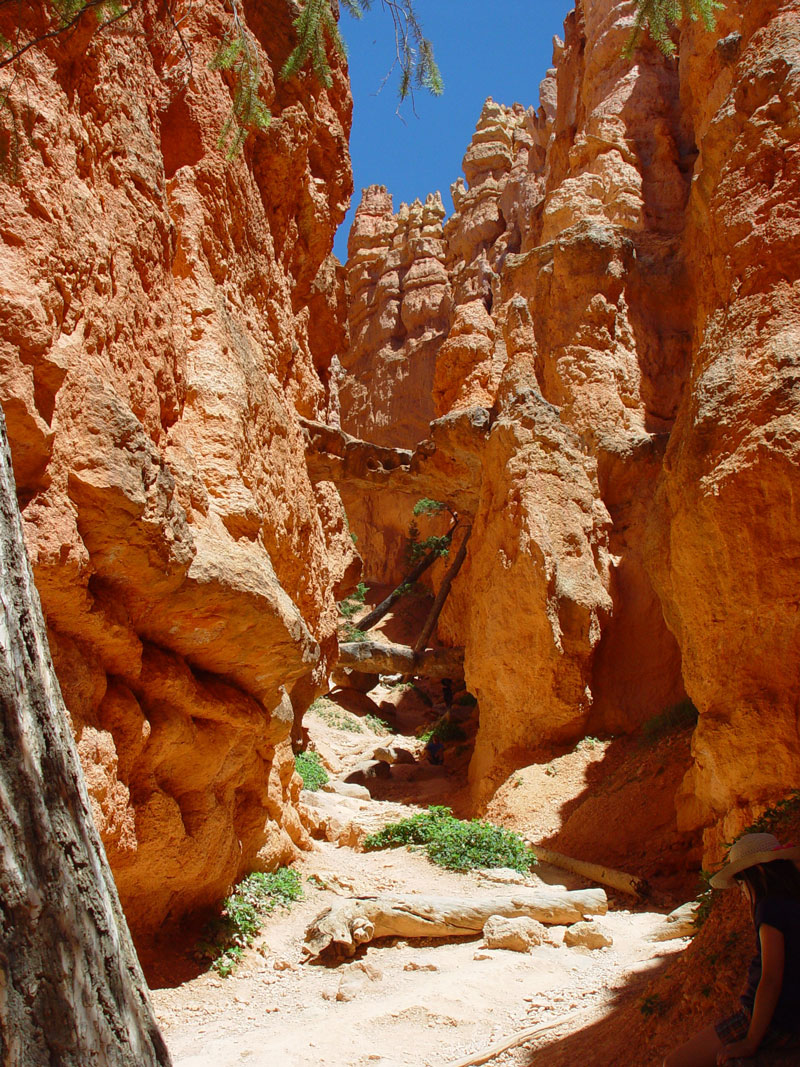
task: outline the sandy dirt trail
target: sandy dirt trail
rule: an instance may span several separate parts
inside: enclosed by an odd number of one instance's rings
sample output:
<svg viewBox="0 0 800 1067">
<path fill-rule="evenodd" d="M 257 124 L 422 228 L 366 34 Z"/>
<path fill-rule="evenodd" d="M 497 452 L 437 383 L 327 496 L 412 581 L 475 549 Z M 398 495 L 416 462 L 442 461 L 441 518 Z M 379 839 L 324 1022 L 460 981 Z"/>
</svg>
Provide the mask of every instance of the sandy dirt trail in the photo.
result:
<svg viewBox="0 0 800 1067">
<path fill-rule="evenodd" d="M 447 943 L 393 941 L 370 945 L 357 959 L 334 967 L 301 963 L 303 936 L 308 922 L 337 897 L 383 892 L 464 895 L 498 892 L 497 874 L 474 872 L 464 875 L 434 867 L 422 854 L 403 849 L 365 854 L 325 841 L 299 862 L 305 896 L 290 912 L 276 911 L 234 975 L 224 980 L 210 972 L 179 987 L 154 991 L 155 1005 L 176 1067 L 291 1067 L 318 1063 L 331 1067 L 424 1065 L 430 1067 L 454 1063 L 522 1029 L 570 1015 L 572 1021 L 490 1061 L 494 1064 L 546 1064 L 548 1045 L 612 1012 L 622 997 L 640 997 L 649 972 L 686 945 L 684 940 L 654 943 L 647 938 L 664 922 L 663 912 L 632 910 L 624 900 L 612 901 L 608 915 L 597 921 L 613 936 L 613 945 L 599 950 L 544 944 L 527 953 L 485 949 L 480 938 Z M 339 777 L 382 739 L 363 728 L 359 736 L 320 720 L 310 725 L 320 749 L 338 754 Z M 542 865 L 528 878 L 580 889 L 588 883 Z M 364 802 L 364 816 L 381 817 L 381 801 Z M 619 1062 L 603 1053 L 591 1067 Z M 419 743 L 409 737 L 393 740 L 412 749 Z M 429 767 L 421 777 L 430 785 Z"/>
</svg>

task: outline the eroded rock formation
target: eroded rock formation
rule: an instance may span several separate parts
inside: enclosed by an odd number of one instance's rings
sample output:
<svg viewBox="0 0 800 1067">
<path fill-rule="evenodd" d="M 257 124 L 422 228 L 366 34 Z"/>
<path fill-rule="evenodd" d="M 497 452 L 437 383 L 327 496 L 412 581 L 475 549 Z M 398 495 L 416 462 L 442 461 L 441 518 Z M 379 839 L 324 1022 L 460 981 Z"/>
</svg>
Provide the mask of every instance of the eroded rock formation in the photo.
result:
<svg viewBox="0 0 800 1067">
<path fill-rule="evenodd" d="M 480 493 L 468 556 L 438 627 L 440 639 L 466 649 L 466 680 L 480 702 L 481 724 L 471 771 L 474 798 L 482 801 L 514 766 L 585 732 L 627 732 L 688 694 L 700 712 L 690 772 L 678 797 L 678 825 L 689 834 L 704 828 L 708 860 L 759 809 L 794 785 L 800 765 L 797 717 L 800 651 L 798 555 L 797 262 L 797 103 L 800 90 L 797 0 L 727 4 L 714 35 L 693 24 L 682 30 L 679 65 L 646 39 L 630 61 L 621 56 L 633 19 L 633 4 L 619 0 L 580 0 L 566 21 L 535 110 L 486 103 L 453 193 L 455 211 L 443 227 L 444 262 L 452 305 L 446 337 L 435 314 L 429 334 L 437 349 L 432 395 L 438 418 L 482 407 L 491 422 L 477 475 Z M 343 424 L 357 425 L 369 437 L 368 405 L 356 391 L 344 388 Z M 364 337 L 397 321 L 376 298 L 359 326 Z M 380 202 L 387 235 L 390 231 L 386 193 L 371 190 L 364 203 Z M 398 332 L 393 357 L 403 359 Z"/>
<path fill-rule="evenodd" d="M 329 90 L 311 76 L 284 82 L 276 76 L 294 43 L 291 9 L 284 1 L 243 4 L 264 73 L 263 99 L 273 112 L 270 128 L 253 134 L 243 152 L 228 162 L 216 143 L 231 108 L 231 77 L 208 66 L 231 21 L 224 4 L 214 0 L 190 11 L 181 27 L 192 58 L 192 74 L 165 10 L 146 2 L 100 33 L 90 14 L 71 33 L 30 51 L 20 61 L 11 104 L 32 135 L 19 143 L 19 183 L 0 185 L 4 221 L 0 243 L 0 398 L 5 409 L 28 546 L 46 617 L 53 657 L 76 737 L 94 811 L 130 924 L 141 942 L 163 922 L 218 900 L 242 872 L 288 859 L 306 838 L 292 804 L 297 786 L 288 739 L 293 717 L 291 689 L 299 680 L 311 690 L 336 652 L 334 593 L 355 555 L 334 486 L 309 481 L 298 414 L 318 419 L 327 413 L 327 369 L 346 336 L 341 272 L 329 254 L 351 187 L 347 142 L 351 106 L 346 75 L 338 64 Z M 29 30 L 41 30 L 31 7 Z"/>
</svg>

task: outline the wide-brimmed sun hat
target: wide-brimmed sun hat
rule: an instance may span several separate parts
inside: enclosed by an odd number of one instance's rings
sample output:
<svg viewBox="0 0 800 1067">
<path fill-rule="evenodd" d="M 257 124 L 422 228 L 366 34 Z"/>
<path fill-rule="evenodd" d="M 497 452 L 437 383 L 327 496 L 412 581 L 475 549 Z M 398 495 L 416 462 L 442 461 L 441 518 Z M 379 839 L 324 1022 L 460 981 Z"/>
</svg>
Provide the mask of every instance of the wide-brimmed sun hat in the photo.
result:
<svg viewBox="0 0 800 1067">
<path fill-rule="evenodd" d="M 800 846 L 784 846 L 774 835 L 767 833 L 749 833 L 742 836 L 732 845 L 727 862 L 710 880 L 710 885 L 716 889 L 732 888 L 735 884 L 735 875 L 749 867 L 778 860 L 800 860 Z"/>
</svg>

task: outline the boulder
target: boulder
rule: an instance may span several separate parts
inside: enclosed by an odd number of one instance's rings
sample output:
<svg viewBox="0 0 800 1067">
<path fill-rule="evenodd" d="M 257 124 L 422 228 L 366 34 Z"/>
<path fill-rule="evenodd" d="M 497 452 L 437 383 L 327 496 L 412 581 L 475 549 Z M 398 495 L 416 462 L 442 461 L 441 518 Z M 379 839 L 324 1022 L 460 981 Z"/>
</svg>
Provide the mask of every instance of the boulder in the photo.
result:
<svg viewBox="0 0 800 1067">
<path fill-rule="evenodd" d="M 520 952 L 528 952 L 532 948 L 543 943 L 547 938 L 547 931 L 544 925 L 536 920 L 525 916 L 517 917 L 506 917 L 497 915 L 489 918 L 484 927 L 484 936 L 487 948 L 497 949 L 497 948 Z"/>
<path fill-rule="evenodd" d="M 611 946 L 614 942 L 611 934 L 603 927 L 593 922 L 577 922 L 569 927 L 564 934 L 564 943 L 569 947 L 584 947 L 593 950 Z"/>
</svg>

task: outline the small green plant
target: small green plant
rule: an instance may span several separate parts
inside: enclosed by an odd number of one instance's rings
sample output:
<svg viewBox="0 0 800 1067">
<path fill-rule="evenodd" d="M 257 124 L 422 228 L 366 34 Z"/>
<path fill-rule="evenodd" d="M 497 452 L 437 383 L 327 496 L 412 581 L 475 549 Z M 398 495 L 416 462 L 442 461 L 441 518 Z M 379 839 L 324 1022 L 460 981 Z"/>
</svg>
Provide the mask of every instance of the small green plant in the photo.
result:
<svg viewBox="0 0 800 1067">
<path fill-rule="evenodd" d="M 544 771 L 548 776 L 552 777 L 556 776 L 557 772 L 556 769 L 552 763 L 550 763 L 545 766 Z"/>
<path fill-rule="evenodd" d="M 466 707 L 474 707 L 477 703 L 477 698 L 472 694 L 465 690 L 454 698 L 453 704 Z"/>
<path fill-rule="evenodd" d="M 420 531 L 415 518 L 422 515 L 429 516 L 434 516 L 448 509 L 444 503 L 427 498 L 422 498 L 416 502 L 412 510 L 414 517 L 409 526 L 408 538 L 406 550 L 409 561 L 415 563 L 430 553 L 441 556 L 448 556 L 452 535 L 452 530 L 444 535 L 432 535 L 420 541 Z"/>
<path fill-rule="evenodd" d="M 200 959 L 211 960 L 213 969 L 223 977 L 228 977 L 262 928 L 264 919 L 278 906 L 288 908 L 303 896 L 300 877 L 296 871 L 285 867 L 271 873 L 255 872 L 243 879 L 223 902 L 220 916 L 207 924 L 196 947 L 196 953 Z"/>
<path fill-rule="evenodd" d="M 376 715 L 372 713 L 367 713 L 363 718 L 363 722 L 369 729 L 378 734 L 392 734 L 394 732 L 387 722 Z"/>
<path fill-rule="evenodd" d="M 523 785 L 523 777 L 519 774 L 515 774 L 512 778 L 512 787 L 516 789 Z"/>
<path fill-rule="evenodd" d="M 667 1008 L 666 1004 L 658 994 L 649 994 L 642 997 L 639 1006 L 640 1012 L 647 1018 L 654 1016 L 662 1016 L 665 1012 Z"/>
<path fill-rule="evenodd" d="M 344 711 L 331 702 L 321 699 L 312 703 L 309 709 L 319 716 L 326 724 L 336 729 L 356 733 L 363 733 L 363 727 L 357 718 Z"/>
<path fill-rule="evenodd" d="M 446 505 L 442 502 L 434 500 L 430 498 L 421 498 L 414 505 L 412 511 L 414 516 L 426 515 L 430 516 L 439 514 L 446 509 Z"/>
<path fill-rule="evenodd" d="M 591 736 L 585 736 L 578 744 L 576 748 L 580 750 L 591 750 L 598 746 L 601 742 L 597 737 Z"/>
<path fill-rule="evenodd" d="M 745 829 L 741 833 L 754 833 L 775 832 L 783 818 L 788 815 L 793 815 L 800 811 L 800 789 L 794 789 L 774 805 L 764 811 L 753 824 Z"/>
<path fill-rule="evenodd" d="M 338 604 L 338 608 L 341 615 L 346 619 L 351 619 L 362 610 L 365 603 L 365 598 L 368 591 L 368 587 L 364 582 L 359 582 L 355 592 L 351 593 Z"/>
<path fill-rule="evenodd" d="M 420 728 L 417 733 L 417 737 L 426 744 L 434 737 L 443 742 L 460 741 L 464 740 L 466 736 L 462 727 L 444 716 L 431 726 L 424 728 Z"/>
<path fill-rule="evenodd" d="M 303 788 L 310 791 L 317 791 L 330 780 L 318 753 L 311 751 L 299 752 L 295 757 L 295 768 L 303 782 Z"/>
<path fill-rule="evenodd" d="M 406 845 L 422 847 L 432 862 L 440 866 L 459 871 L 488 867 L 509 867 L 522 872 L 528 871 L 536 862 L 534 853 L 519 835 L 513 832 L 480 820 L 463 821 L 455 818 L 450 808 L 432 805 L 427 810 L 393 824 L 366 838 L 364 844 L 365 850 L 376 850 Z"/>
<path fill-rule="evenodd" d="M 643 723 L 641 736 L 643 742 L 653 743 L 670 734 L 675 733 L 696 725 L 698 718 L 698 711 L 689 698 L 666 708 L 659 714 Z"/>
<path fill-rule="evenodd" d="M 404 692 L 414 687 L 414 683 L 409 681 L 404 681 L 401 676 L 395 680 L 384 680 L 383 684 L 385 687 L 394 691 Z"/>
<path fill-rule="evenodd" d="M 369 640 L 369 634 L 355 627 L 351 622 L 345 623 L 343 633 L 344 641 L 348 643 L 362 643 Z"/>
</svg>

